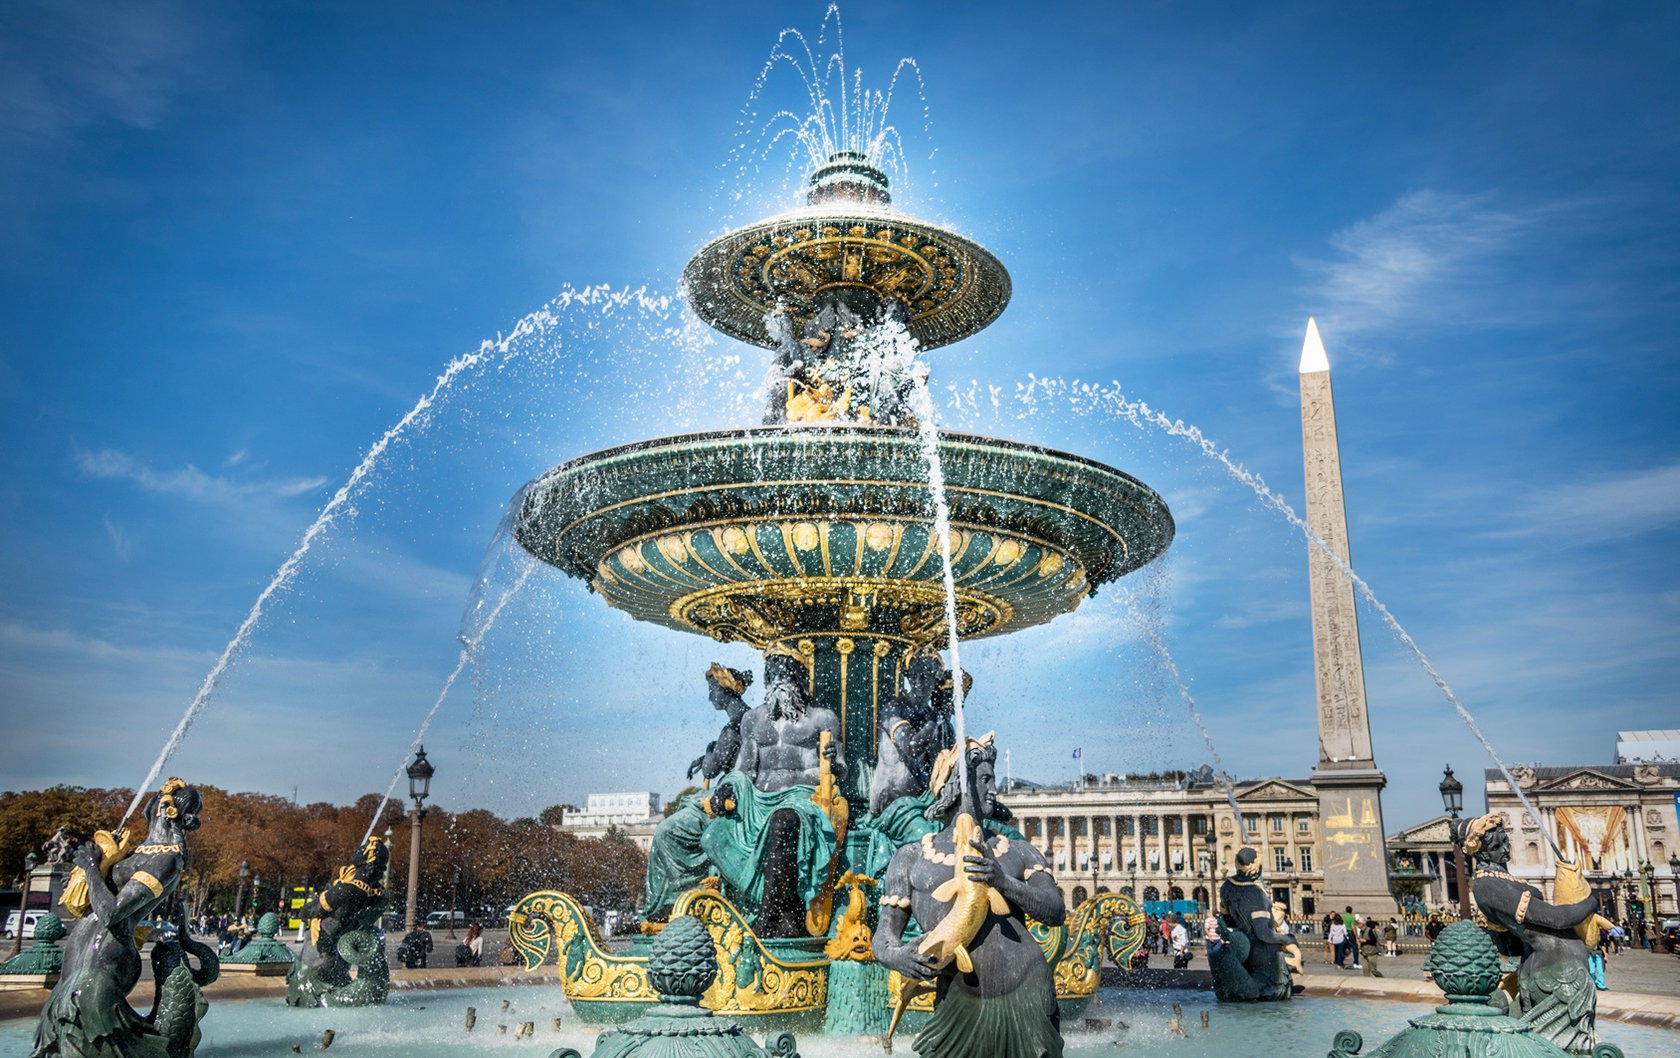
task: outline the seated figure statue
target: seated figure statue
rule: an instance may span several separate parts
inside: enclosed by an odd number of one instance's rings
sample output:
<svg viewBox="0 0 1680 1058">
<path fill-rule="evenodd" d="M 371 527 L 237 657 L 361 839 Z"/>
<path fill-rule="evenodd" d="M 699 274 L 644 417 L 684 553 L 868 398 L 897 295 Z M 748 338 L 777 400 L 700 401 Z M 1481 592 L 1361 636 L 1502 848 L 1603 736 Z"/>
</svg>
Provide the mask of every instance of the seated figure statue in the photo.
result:
<svg viewBox="0 0 1680 1058">
<path fill-rule="evenodd" d="M 753 673 L 729 668 L 715 662 L 707 669 L 708 699 L 712 707 L 726 714 L 726 722 L 717 739 L 708 744 L 706 752 L 689 764 L 686 777 L 692 780 L 698 775 L 707 783 L 734 766 L 739 754 L 741 741 L 740 726 L 748 708 L 742 696 L 753 681 Z"/>
<path fill-rule="evenodd" d="M 135 929 L 142 920 L 152 917 L 178 887 L 187 864 L 186 835 L 200 826 L 201 794 L 178 778 L 170 778 L 143 810 L 148 829 L 143 843 L 132 847 L 103 831 L 72 855 L 76 870 L 60 901 L 68 917 L 75 919 L 63 943 L 62 973 L 40 1016 L 30 1058 L 190 1058 L 199 1040 L 198 1024 L 207 1007 L 199 989 L 217 979 L 219 964 L 211 949 L 187 937 L 185 905 L 177 921 L 179 939 L 154 946 L 155 1003 L 150 1015 L 141 1016 L 129 1006 L 127 998 L 140 979 L 141 964 Z M 201 968 L 193 970 L 186 955 L 197 957 Z"/>
<path fill-rule="evenodd" d="M 355 862 L 340 869 L 334 881 L 301 914 L 309 922 L 310 940 L 289 973 L 287 1003 L 293 1006 L 350 1006 L 383 1003 L 389 988 L 389 968 L 384 955 L 384 942 L 377 923 L 387 904 L 387 878 L 390 852 L 388 838 L 372 834 L 358 853 Z"/>
<path fill-rule="evenodd" d="M 872 816 L 880 817 L 898 798 L 926 794 L 934 758 L 955 739 L 950 731 L 951 677 L 936 652 L 929 647 L 913 655 L 906 663 L 906 686 L 884 706 L 879 720 L 876 768 L 871 779 L 869 807 Z M 965 672 L 965 695 L 972 682 Z"/>
<path fill-rule="evenodd" d="M 932 1016 L 915 1040 L 915 1052 L 923 1058 L 987 1055 L 991 1058 L 1059 1058 L 1063 1051 L 1053 977 L 1042 950 L 1025 926 L 1026 916 L 1052 927 L 1063 923 L 1067 908 L 1045 860 L 1030 843 L 985 833 L 980 824 L 998 815 L 993 735 L 978 739 L 968 738 L 962 760 L 954 747 L 939 755 L 931 782 L 934 799 L 927 812 L 941 829 L 897 851 L 889 864 L 881 892 L 873 950 L 879 963 L 915 982 L 933 981 L 937 997 Z M 924 931 L 920 939 L 907 942 L 902 936 L 911 914 Z M 968 769 L 968 798 L 964 799 L 958 766 Z M 900 1013 L 910 992 L 897 996 Z"/>
<path fill-rule="evenodd" d="M 1514 1013 L 1557 1046 L 1572 1053 L 1588 1053 L 1596 1044 L 1596 989 L 1588 968 L 1588 947 L 1581 934 L 1597 928 L 1598 897 L 1582 888 L 1584 898 L 1565 904 L 1548 903 L 1540 889 L 1509 874 L 1510 846 L 1502 815 L 1494 814 L 1456 822 L 1454 840 L 1475 863 L 1471 891 L 1502 954 L 1520 957 Z M 1566 889 L 1565 877 L 1574 865 L 1559 864 L 1557 888 Z"/>
<path fill-rule="evenodd" d="M 1217 997 L 1222 1002 L 1247 1002 L 1289 999 L 1293 991 L 1288 960 L 1292 952 L 1298 952 L 1294 935 L 1280 929 L 1275 922 L 1271 898 L 1262 883 L 1257 851 L 1246 846 L 1237 853 L 1235 875 L 1221 883 L 1220 897 L 1223 908 L 1219 932 L 1225 943 L 1210 949 L 1208 958 Z"/>
<path fill-rule="evenodd" d="M 656 921 L 666 917 L 674 901 L 710 873 L 722 879 L 728 894 L 756 916 L 754 927 L 762 937 L 805 936 L 807 908 L 826 884 L 838 841 L 832 819 L 811 798 L 826 769 L 836 783 L 845 777 L 838 716 L 831 710 L 813 706 L 807 688 L 811 672 L 805 659 L 786 647 L 774 645 L 765 652 L 765 689 L 762 703 L 741 717 L 740 746 L 734 769 L 720 775 L 713 790 L 689 797 L 656 829 L 649 857 L 645 919 Z"/>
</svg>

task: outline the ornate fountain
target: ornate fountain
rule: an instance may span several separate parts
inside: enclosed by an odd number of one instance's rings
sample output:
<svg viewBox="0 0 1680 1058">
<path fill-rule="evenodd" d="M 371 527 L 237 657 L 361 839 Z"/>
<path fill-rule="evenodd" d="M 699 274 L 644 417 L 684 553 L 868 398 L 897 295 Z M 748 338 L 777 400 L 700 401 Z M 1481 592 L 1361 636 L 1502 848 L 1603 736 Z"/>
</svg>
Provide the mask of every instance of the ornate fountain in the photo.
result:
<svg viewBox="0 0 1680 1058">
<path fill-rule="evenodd" d="M 890 1006 L 885 972 L 869 953 L 880 875 L 895 849 L 925 836 L 931 756 L 950 745 L 950 680 L 936 659 L 947 633 L 943 559 L 930 489 L 925 370 L 918 353 L 971 336 L 1000 316 L 1011 294 L 1010 277 L 996 257 L 970 240 L 892 209 L 886 175 L 856 152 L 838 152 L 810 176 L 806 206 L 728 233 L 699 250 L 684 273 L 695 312 L 724 334 L 773 350 L 763 425 L 653 439 L 578 457 L 526 486 L 515 537 L 530 553 L 583 581 L 609 604 L 641 620 L 765 651 L 765 701 L 803 698 L 794 713 L 834 720 L 807 748 L 822 768 L 802 784 L 827 824 L 802 805 L 800 827 L 821 829 L 834 849 L 800 931 L 771 914 L 776 895 L 702 849 L 745 792 L 741 763 L 676 817 L 667 840 L 684 842 L 696 869 L 672 904 L 647 908 L 651 933 L 669 916 L 694 915 L 711 929 L 726 970 L 708 993 L 708 1006 L 737 1019 L 826 1016 L 831 1031 L 878 1031 Z M 1175 528 L 1156 492 L 1124 472 L 1072 454 L 1001 439 L 941 432 L 936 439 L 950 517 L 949 547 L 958 634 L 964 638 L 996 636 L 1050 621 L 1166 550 Z M 526 897 L 514 919 L 514 940 L 532 966 L 557 947 L 568 996 L 585 1017 L 621 1022 L 655 1003 L 643 953 L 608 955 L 576 900 L 552 891 Z M 1034 925 L 1068 1014 L 1094 994 L 1102 954 L 1124 964 L 1141 940 L 1141 913 L 1129 899 L 1105 893 L 1053 928 Z M 772 875 L 778 843 L 773 835 L 763 856 Z"/>
</svg>

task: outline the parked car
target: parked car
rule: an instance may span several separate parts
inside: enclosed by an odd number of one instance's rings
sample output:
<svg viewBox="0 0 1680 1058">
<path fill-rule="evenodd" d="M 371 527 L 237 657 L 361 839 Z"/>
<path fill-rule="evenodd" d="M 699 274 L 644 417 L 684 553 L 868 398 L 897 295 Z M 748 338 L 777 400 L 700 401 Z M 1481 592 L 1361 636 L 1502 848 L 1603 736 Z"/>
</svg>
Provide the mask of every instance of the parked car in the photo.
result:
<svg viewBox="0 0 1680 1058">
<path fill-rule="evenodd" d="M 151 930 L 148 940 L 153 942 L 173 940 L 177 939 L 178 928 L 175 923 L 162 920 L 142 920 L 136 924 L 136 928 L 143 928 Z"/>
<path fill-rule="evenodd" d="M 42 909 L 37 909 L 24 912 L 23 939 L 32 939 L 34 936 L 36 924 L 49 911 Z M 6 920 L 3 935 L 6 939 L 15 939 L 17 935 L 20 911 L 15 910 L 10 912 Z"/>
<path fill-rule="evenodd" d="M 427 916 L 425 925 L 428 930 L 448 929 L 452 925 L 457 928 L 464 928 L 468 920 L 465 911 L 455 911 L 439 910 L 431 913 Z"/>
</svg>

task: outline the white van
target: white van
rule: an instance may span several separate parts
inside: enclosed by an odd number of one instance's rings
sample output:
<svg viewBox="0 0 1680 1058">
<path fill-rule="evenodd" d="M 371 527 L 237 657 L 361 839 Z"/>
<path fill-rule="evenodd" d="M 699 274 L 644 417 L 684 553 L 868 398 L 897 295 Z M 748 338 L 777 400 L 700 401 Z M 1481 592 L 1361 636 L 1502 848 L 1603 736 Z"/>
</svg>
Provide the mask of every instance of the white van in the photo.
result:
<svg viewBox="0 0 1680 1058">
<path fill-rule="evenodd" d="M 50 912 L 42 909 L 29 910 L 25 913 L 23 939 L 33 939 L 37 921 Z M 8 914 L 2 936 L 8 939 L 15 939 L 17 936 L 19 912 L 15 910 Z"/>
</svg>

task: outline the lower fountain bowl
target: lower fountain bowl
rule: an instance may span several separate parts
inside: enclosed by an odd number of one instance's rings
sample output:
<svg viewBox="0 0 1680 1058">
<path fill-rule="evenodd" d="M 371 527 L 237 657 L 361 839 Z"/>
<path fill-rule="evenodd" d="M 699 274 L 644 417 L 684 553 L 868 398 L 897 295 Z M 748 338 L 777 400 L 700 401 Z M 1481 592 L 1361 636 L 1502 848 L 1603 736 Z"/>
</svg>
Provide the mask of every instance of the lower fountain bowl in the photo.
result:
<svg viewBox="0 0 1680 1058">
<path fill-rule="evenodd" d="M 609 603 L 642 620 L 760 646 L 813 629 L 834 629 L 926 643 L 940 633 L 945 599 L 927 467 L 919 435 L 911 430 L 851 425 L 801 425 L 679 435 L 607 449 L 561 465 L 526 486 L 516 537 L 530 553 L 585 581 Z M 1070 454 L 1010 441 L 945 432 L 938 443 L 953 527 L 950 541 L 961 632 L 966 637 L 993 635 L 1044 622 L 1071 610 L 1101 586 L 1148 563 L 1168 547 L 1175 527 L 1164 501 L 1142 482 L 1115 469 Z"/>
</svg>

